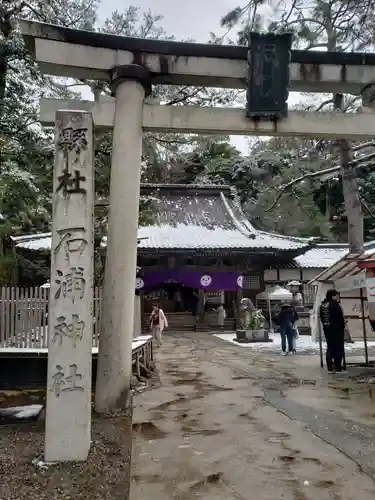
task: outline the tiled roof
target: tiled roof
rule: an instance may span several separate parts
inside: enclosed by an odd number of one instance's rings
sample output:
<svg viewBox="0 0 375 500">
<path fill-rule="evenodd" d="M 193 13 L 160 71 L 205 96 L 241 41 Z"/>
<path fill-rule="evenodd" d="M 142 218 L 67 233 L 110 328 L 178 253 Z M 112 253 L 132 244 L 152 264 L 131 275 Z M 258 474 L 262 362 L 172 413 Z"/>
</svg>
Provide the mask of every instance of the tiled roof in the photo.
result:
<svg viewBox="0 0 375 500">
<path fill-rule="evenodd" d="M 316 268 L 327 269 L 333 266 L 346 256 L 349 256 L 349 247 L 347 244 L 331 243 L 322 243 L 295 258 L 294 260 L 300 267 L 307 268 Z M 370 255 L 375 255 L 375 241 L 370 241 L 365 243 L 365 250 L 364 254 L 368 259 Z"/>
<path fill-rule="evenodd" d="M 348 253 L 348 245 L 334 245 L 328 246 L 328 244 L 324 244 L 308 250 L 304 254 L 300 255 L 294 259 L 299 266 L 303 268 L 327 268 L 331 266 L 336 262 L 341 259 L 344 255 Z"/>
<path fill-rule="evenodd" d="M 373 240 L 365 243 L 363 252 L 359 254 L 350 253 L 348 248 L 344 255 L 330 266 L 325 268 L 319 275 L 314 278 L 313 282 L 333 282 L 339 279 L 354 275 L 360 272 L 360 269 L 357 264 L 360 261 L 370 260 L 375 259 L 375 240 Z"/>
<path fill-rule="evenodd" d="M 139 229 L 139 237 L 146 236 L 149 238 L 141 242 L 139 246 L 140 249 L 185 249 L 189 250 L 200 249 L 263 249 L 288 250 L 297 250 L 306 247 L 305 243 L 291 241 L 286 238 L 276 238 L 272 235 L 260 234 L 253 238 L 245 235 L 236 229 L 225 228 L 218 226 L 210 228 L 194 225 L 187 225 L 180 223 L 172 227 L 166 224 L 162 224 L 159 226 L 149 226 Z"/>
<path fill-rule="evenodd" d="M 31 250 L 51 250 L 51 239 L 52 233 L 48 233 L 43 233 L 33 234 L 15 237 L 11 237 L 11 238 L 17 247 L 23 248 Z"/>
<path fill-rule="evenodd" d="M 310 240 L 301 238 L 291 238 L 256 230 L 242 212 L 231 189 L 226 186 L 166 185 L 147 185 L 150 194 L 153 194 L 153 203 L 155 210 L 153 225 L 139 228 L 139 237 L 148 236 L 147 240 L 142 241 L 139 246 L 140 250 L 144 249 L 209 250 L 230 249 L 253 250 L 260 249 L 269 250 L 300 251 L 310 246 Z"/>
<path fill-rule="evenodd" d="M 17 248 L 22 248 L 30 250 L 51 250 L 52 246 L 52 233 L 51 232 L 47 233 L 32 234 L 23 236 L 15 237 L 11 237 L 15 244 Z M 104 236 L 101 243 L 102 248 L 106 246 L 106 241 L 107 237 Z M 143 239 L 147 239 L 147 237 L 143 238 L 138 237 L 138 243 Z"/>
<path fill-rule="evenodd" d="M 195 185 L 172 185 L 142 184 L 142 194 L 151 194 L 155 208 L 155 219 L 153 225 L 139 228 L 138 235 L 140 240 L 138 245 L 139 251 L 166 250 L 227 250 L 231 249 L 251 252 L 256 250 L 271 251 L 290 251 L 299 256 L 289 262 L 301 267 L 327 268 L 347 253 L 347 246 L 343 244 L 320 244 L 311 249 L 312 239 L 288 237 L 255 229 L 243 213 L 234 193 L 229 186 Z M 51 248 L 51 232 L 12 238 L 17 247 L 38 250 Z"/>
</svg>

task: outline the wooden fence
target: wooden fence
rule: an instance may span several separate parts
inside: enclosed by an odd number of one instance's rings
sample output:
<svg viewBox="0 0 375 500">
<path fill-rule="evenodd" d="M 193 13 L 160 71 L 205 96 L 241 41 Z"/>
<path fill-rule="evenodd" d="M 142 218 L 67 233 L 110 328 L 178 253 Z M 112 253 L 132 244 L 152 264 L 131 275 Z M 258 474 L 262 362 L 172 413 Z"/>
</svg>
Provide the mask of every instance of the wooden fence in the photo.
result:
<svg viewBox="0 0 375 500">
<path fill-rule="evenodd" d="M 10 347 L 17 348 L 34 348 L 36 349 L 48 347 L 48 315 L 49 289 L 37 287 L 30 288 L 10 287 L 4 287 L 0 289 L 0 348 Z M 95 287 L 94 292 L 93 314 L 94 318 L 93 347 L 97 347 L 101 328 L 101 309 L 103 292 L 101 288 Z"/>
</svg>

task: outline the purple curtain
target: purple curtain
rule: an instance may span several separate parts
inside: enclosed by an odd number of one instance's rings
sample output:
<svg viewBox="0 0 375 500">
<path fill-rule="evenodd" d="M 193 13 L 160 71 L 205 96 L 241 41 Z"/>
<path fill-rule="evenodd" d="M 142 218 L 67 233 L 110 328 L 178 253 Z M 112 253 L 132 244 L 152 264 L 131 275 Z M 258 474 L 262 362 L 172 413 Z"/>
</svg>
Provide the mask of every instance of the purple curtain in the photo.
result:
<svg viewBox="0 0 375 500">
<path fill-rule="evenodd" d="M 188 287 L 214 291 L 235 291 L 243 287 L 243 276 L 237 272 L 199 272 L 174 269 L 167 270 L 148 274 L 141 278 L 137 278 L 137 282 L 136 286 L 138 290 L 148 291 L 161 286 L 166 283 L 177 283 Z"/>
</svg>

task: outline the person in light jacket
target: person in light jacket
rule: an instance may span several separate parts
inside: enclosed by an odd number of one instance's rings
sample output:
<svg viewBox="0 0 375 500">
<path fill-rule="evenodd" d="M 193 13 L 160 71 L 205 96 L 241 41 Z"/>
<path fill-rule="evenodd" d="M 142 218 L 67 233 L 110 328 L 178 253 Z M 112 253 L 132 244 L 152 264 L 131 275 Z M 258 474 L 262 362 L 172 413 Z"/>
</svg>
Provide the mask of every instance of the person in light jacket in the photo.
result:
<svg viewBox="0 0 375 500">
<path fill-rule="evenodd" d="M 164 328 L 168 327 L 168 323 L 165 315 L 163 311 L 158 304 L 154 304 L 152 312 L 150 316 L 150 328 L 156 341 L 156 346 L 162 346 L 162 333 Z"/>
<path fill-rule="evenodd" d="M 224 327 L 226 316 L 226 312 L 223 304 L 220 304 L 218 308 L 216 310 L 217 314 L 217 318 L 218 326 L 222 328 Z"/>
<path fill-rule="evenodd" d="M 292 326 L 293 326 L 294 335 L 293 336 L 293 351 L 294 355 L 296 352 L 296 348 L 297 340 L 299 337 L 299 332 L 298 327 L 296 323 L 299 318 L 298 314 L 296 310 L 296 306 L 300 305 L 298 304 L 300 303 L 296 300 L 291 303 L 291 304 L 294 314 L 294 318 L 295 320 Z"/>
</svg>

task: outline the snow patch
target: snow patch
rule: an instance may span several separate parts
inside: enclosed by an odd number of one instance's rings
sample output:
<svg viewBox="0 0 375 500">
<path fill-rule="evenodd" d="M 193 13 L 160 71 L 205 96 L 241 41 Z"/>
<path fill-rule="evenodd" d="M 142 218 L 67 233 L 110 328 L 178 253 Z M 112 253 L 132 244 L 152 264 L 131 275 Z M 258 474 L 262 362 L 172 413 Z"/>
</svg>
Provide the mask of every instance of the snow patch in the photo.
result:
<svg viewBox="0 0 375 500">
<path fill-rule="evenodd" d="M 280 335 L 276 334 L 268 336 L 273 342 L 263 343 L 239 343 L 234 340 L 236 337 L 235 331 L 231 333 L 214 334 L 214 336 L 220 339 L 231 343 L 237 346 L 254 350 L 260 352 L 279 352 L 281 349 L 281 340 Z M 312 342 L 311 336 L 303 335 L 296 340 L 296 348 L 298 352 L 303 352 L 315 354 L 319 352 L 319 342 Z M 346 352 L 360 351 L 364 349 L 364 342 L 357 341 L 353 344 L 345 344 L 345 348 Z M 367 342 L 367 347 L 375 347 L 375 341 Z M 323 347 L 325 350 L 325 342 L 323 342 Z"/>
<path fill-rule="evenodd" d="M 145 236 L 149 239 L 140 242 L 139 248 L 228 248 L 276 248 L 281 250 L 286 249 L 298 249 L 304 246 L 305 243 L 291 239 L 266 233 L 257 233 L 254 239 L 246 235 L 235 229 L 226 229 L 219 227 L 217 223 L 210 228 L 199 225 L 190 225 L 179 223 L 172 226 L 164 223 L 159 226 L 148 226 L 139 228 L 138 235 L 138 239 Z"/>
<path fill-rule="evenodd" d="M 23 420 L 36 419 L 39 415 L 43 409 L 43 405 L 24 405 L 26 406 L 21 406 L 5 408 L 0 408 L 0 417 L 12 419 L 17 420 Z"/>
</svg>

